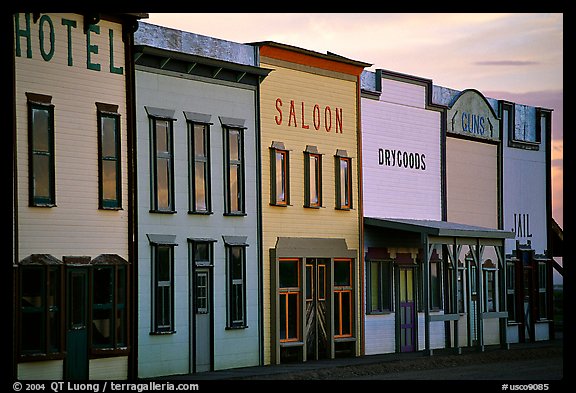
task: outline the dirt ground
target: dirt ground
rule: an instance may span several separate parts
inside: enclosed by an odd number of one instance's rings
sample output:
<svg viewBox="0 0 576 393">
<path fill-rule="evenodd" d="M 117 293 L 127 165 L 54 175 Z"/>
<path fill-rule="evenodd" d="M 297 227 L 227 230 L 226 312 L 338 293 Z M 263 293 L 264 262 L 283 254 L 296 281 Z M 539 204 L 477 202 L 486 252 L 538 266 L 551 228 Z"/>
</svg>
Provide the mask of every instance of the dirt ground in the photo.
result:
<svg viewBox="0 0 576 393">
<path fill-rule="evenodd" d="M 524 348 L 518 347 L 506 350 L 502 349 L 488 349 L 483 352 L 476 351 L 459 354 L 450 353 L 405 360 L 392 360 L 378 363 L 368 364 L 350 365 L 312 370 L 286 374 L 260 375 L 256 377 L 246 377 L 240 379 L 277 380 L 335 380 L 358 379 L 385 379 L 387 374 L 394 377 L 401 380 L 402 372 L 414 379 L 415 372 L 421 371 L 421 375 L 431 375 L 429 370 L 438 370 L 436 375 L 421 378 L 424 379 L 442 379 L 442 375 L 448 379 L 455 374 L 450 370 L 459 367 L 477 365 L 476 370 L 482 364 L 493 367 L 497 364 L 514 371 L 514 362 L 522 361 L 523 365 L 531 360 L 540 362 L 542 364 L 548 364 L 552 361 L 561 368 L 563 357 L 563 346 L 558 344 L 552 344 L 535 347 L 528 347 Z M 491 375 L 484 375 L 489 379 Z"/>
</svg>

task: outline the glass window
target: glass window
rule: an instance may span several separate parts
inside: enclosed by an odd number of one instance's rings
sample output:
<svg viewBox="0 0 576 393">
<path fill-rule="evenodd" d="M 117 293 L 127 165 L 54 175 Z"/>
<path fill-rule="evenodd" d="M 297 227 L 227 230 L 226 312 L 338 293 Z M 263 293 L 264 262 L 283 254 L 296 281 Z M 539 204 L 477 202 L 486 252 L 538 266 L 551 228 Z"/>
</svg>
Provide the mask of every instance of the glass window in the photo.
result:
<svg viewBox="0 0 576 393">
<path fill-rule="evenodd" d="M 94 266 L 92 280 L 92 343 L 94 348 L 119 348 L 127 346 L 126 335 L 127 328 L 126 323 L 127 316 L 126 313 L 126 266 L 123 265 Z"/>
<path fill-rule="evenodd" d="M 305 171 L 304 177 L 305 181 L 305 207 L 322 207 L 322 164 L 321 155 L 308 152 L 304 152 L 305 163 L 304 167 Z"/>
<path fill-rule="evenodd" d="M 20 355 L 36 355 L 41 354 L 45 355 L 62 352 L 61 336 L 63 309 L 61 293 L 61 266 L 22 266 L 20 270 L 20 285 L 19 306 L 20 330 L 19 339 Z"/>
<path fill-rule="evenodd" d="M 227 259 L 228 291 L 227 289 L 228 299 L 227 305 L 228 325 L 229 328 L 246 328 L 246 299 L 245 276 L 245 246 L 231 246 L 227 245 Z"/>
<path fill-rule="evenodd" d="M 284 149 L 282 142 L 274 142 L 272 147 L 270 148 L 271 162 L 270 175 L 271 186 L 270 205 L 286 206 L 289 205 L 290 198 L 289 185 L 289 151 Z"/>
<path fill-rule="evenodd" d="M 516 274 L 515 263 L 509 260 L 506 265 L 507 266 L 506 279 L 507 283 L 506 288 L 506 297 L 508 313 L 508 322 L 517 322 L 516 301 L 515 289 L 516 287 Z"/>
<path fill-rule="evenodd" d="M 351 158 L 337 155 L 336 158 L 336 209 L 348 210 L 352 208 L 352 167 Z"/>
<path fill-rule="evenodd" d="M 174 305 L 173 301 L 174 297 L 173 267 L 174 263 L 173 254 L 173 246 L 167 245 L 153 245 L 154 252 L 153 257 L 153 298 L 153 332 L 157 333 L 174 331 L 173 316 L 174 318 Z"/>
<path fill-rule="evenodd" d="M 29 137 L 29 152 L 30 156 L 29 174 L 30 206 L 46 206 L 50 207 L 55 205 L 55 175 L 54 152 L 54 107 L 49 103 L 52 97 L 41 96 L 46 103 L 38 103 L 30 100 L 31 94 L 28 101 Z"/>
<path fill-rule="evenodd" d="M 244 194 L 245 196 L 244 173 L 244 158 L 243 133 L 242 129 L 224 127 L 225 163 L 226 167 L 225 172 L 225 214 L 230 215 L 244 215 L 245 211 Z"/>
<path fill-rule="evenodd" d="M 175 208 L 174 199 L 174 176 L 173 135 L 173 120 L 162 119 L 151 117 L 151 132 L 152 154 L 151 160 L 152 198 L 152 211 L 159 212 L 174 212 Z"/>
<path fill-rule="evenodd" d="M 392 310 L 391 291 L 392 285 L 393 285 L 391 277 L 391 263 L 388 261 L 370 261 L 368 273 L 369 277 L 368 292 L 368 303 L 367 312 L 369 313 L 388 312 Z"/>
<path fill-rule="evenodd" d="M 200 123 L 188 122 L 189 134 L 189 147 L 191 152 L 190 159 L 190 179 L 189 183 L 190 187 L 189 193 L 190 197 L 190 211 L 194 213 L 210 213 L 211 211 L 210 156 L 209 129 L 209 125 Z"/>
<path fill-rule="evenodd" d="M 281 259 L 278 266 L 279 272 L 279 302 L 280 342 L 297 341 L 300 339 L 299 323 L 300 307 L 300 259 Z M 307 291 L 312 292 L 311 281 L 307 281 Z"/>
<path fill-rule="evenodd" d="M 118 114 L 105 112 L 98 110 L 99 148 L 99 168 L 100 172 L 99 181 L 99 189 L 100 193 L 99 198 L 100 209 L 116 209 L 121 208 L 121 175 L 120 142 L 120 119 Z"/>
<path fill-rule="evenodd" d="M 352 306 L 353 302 L 352 297 L 352 260 L 348 259 L 335 259 L 333 264 L 334 268 L 334 315 L 335 337 L 348 337 L 352 335 L 352 327 L 353 315 Z"/>
<path fill-rule="evenodd" d="M 441 260 L 436 260 L 432 259 L 430 262 L 430 306 L 432 310 L 437 310 L 442 309 L 441 275 L 442 269 L 442 265 Z"/>
<path fill-rule="evenodd" d="M 548 277 L 547 268 L 547 264 L 544 262 L 538 262 L 538 315 L 539 319 L 548 319 L 548 314 L 547 287 L 548 287 L 547 283 Z"/>
</svg>

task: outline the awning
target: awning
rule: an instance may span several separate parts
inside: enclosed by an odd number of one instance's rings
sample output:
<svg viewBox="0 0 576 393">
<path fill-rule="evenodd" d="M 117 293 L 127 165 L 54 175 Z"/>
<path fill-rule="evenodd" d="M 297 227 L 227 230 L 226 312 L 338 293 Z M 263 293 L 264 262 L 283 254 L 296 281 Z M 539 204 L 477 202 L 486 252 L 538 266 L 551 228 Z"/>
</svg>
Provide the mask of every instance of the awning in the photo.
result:
<svg viewBox="0 0 576 393">
<path fill-rule="evenodd" d="M 503 239 L 516 237 L 514 232 L 502 230 L 450 222 L 433 220 L 402 219 L 398 218 L 390 218 L 364 217 L 364 224 L 377 227 L 403 231 L 414 232 L 435 236 L 459 237 L 478 238 Z"/>
</svg>

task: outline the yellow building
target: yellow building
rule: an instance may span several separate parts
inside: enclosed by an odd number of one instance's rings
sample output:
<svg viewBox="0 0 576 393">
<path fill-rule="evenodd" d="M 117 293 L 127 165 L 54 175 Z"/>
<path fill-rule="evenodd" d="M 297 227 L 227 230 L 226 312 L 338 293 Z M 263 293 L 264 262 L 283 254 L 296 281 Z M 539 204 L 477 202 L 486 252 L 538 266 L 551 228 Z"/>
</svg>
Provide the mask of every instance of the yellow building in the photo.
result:
<svg viewBox="0 0 576 393">
<path fill-rule="evenodd" d="M 274 71 L 262 82 L 260 101 L 262 172 L 262 209 L 264 358 L 264 364 L 344 356 L 359 356 L 361 352 L 363 274 L 361 259 L 362 225 L 361 170 L 359 115 L 360 74 L 368 64 L 330 54 L 326 55 L 274 42 L 255 43 L 260 47 L 260 66 Z"/>
</svg>

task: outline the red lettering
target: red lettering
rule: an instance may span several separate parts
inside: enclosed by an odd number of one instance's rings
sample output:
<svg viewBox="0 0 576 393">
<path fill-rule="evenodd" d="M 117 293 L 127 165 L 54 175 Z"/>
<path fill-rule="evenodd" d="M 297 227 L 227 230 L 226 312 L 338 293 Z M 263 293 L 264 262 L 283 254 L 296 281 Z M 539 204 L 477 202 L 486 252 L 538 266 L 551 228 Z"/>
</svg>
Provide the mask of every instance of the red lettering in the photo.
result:
<svg viewBox="0 0 576 393">
<path fill-rule="evenodd" d="M 282 111 L 280 107 L 282 106 L 282 100 L 279 98 L 277 98 L 276 101 L 276 108 L 279 113 L 279 117 L 278 115 L 275 116 L 275 120 L 277 125 L 281 125 L 282 123 Z"/>
<path fill-rule="evenodd" d="M 331 114 L 331 110 L 329 106 L 326 106 L 325 109 L 325 128 L 327 132 L 330 132 L 331 130 L 332 123 Z M 329 119 L 329 124 L 328 122 Z"/>
<path fill-rule="evenodd" d="M 296 117 L 294 105 L 294 100 L 291 100 L 290 108 L 289 121 L 288 126 L 292 125 L 292 117 L 294 120 L 294 126 L 297 127 Z"/>
<path fill-rule="evenodd" d="M 319 130 L 320 126 L 320 109 L 318 104 L 315 104 L 313 110 L 313 118 L 314 128 L 317 130 Z"/>
<path fill-rule="evenodd" d="M 342 123 L 343 121 L 342 108 L 336 108 L 336 115 L 335 132 L 338 133 L 342 133 Z"/>
<path fill-rule="evenodd" d="M 305 124 L 305 105 L 303 101 L 302 100 L 301 107 L 301 120 L 302 128 L 305 129 L 309 129 L 309 125 Z"/>
</svg>

